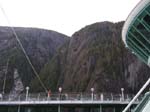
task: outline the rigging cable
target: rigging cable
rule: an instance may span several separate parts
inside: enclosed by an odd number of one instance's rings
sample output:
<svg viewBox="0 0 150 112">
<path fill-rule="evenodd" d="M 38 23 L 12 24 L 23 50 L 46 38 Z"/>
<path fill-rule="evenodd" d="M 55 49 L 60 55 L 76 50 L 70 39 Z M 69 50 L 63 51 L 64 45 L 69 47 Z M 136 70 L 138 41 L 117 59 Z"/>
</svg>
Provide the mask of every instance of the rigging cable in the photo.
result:
<svg viewBox="0 0 150 112">
<path fill-rule="evenodd" d="M 1 10 L 7 21 L 12 31 L 15 36 L 15 37 L 21 48 L 26 58 L 34 73 L 38 79 L 41 85 L 45 91 L 46 93 L 48 90 L 40 78 L 32 63 L 31 62 L 31 61 L 24 48 L 15 30 L 10 23 L 10 22 L 7 15 L 6 14 L 2 6 L 0 6 Z"/>
<path fill-rule="evenodd" d="M 9 60 L 8 58 L 7 63 L 5 73 L 3 85 L 2 93 L 4 94 L 5 93 L 6 81 L 8 70 Z"/>
</svg>

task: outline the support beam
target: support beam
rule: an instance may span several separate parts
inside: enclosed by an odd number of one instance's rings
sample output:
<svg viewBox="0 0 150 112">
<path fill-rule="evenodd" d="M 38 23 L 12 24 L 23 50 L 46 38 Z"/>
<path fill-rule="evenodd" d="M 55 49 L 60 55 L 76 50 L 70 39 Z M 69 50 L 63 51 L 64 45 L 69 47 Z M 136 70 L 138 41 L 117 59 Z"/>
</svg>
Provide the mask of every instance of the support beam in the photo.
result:
<svg viewBox="0 0 150 112">
<path fill-rule="evenodd" d="M 113 112 L 116 112 L 116 107 L 114 107 L 113 110 Z"/>
<path fill-rule="evenodd" d="M 102 105 L 100 105 L 99 110 L 99 112 L 102 112 Z"/>
<path fill-rule="evenodd" d="M 61 108 L 59 103 L 58 108 L 58 112 L 61 112 Z"/>
</svg>

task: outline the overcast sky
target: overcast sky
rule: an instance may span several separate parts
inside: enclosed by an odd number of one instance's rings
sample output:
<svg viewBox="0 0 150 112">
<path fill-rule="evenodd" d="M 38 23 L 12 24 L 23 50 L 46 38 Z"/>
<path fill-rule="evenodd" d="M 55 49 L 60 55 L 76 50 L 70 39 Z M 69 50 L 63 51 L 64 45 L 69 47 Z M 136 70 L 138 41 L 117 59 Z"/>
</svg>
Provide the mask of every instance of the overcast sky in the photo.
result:
<svg viewBox="0 0 150 112">
<path fill-rule="evenodd" d="M 0 0 L 0 4 L 3 8 L 10 21 L 12 26 L 30 27 L 34 27 L 48 29 L 57 31 L 65 34 L 70 36 L 71 35 L 76 31 L 87 25 L 97 22 L 107 21 L 116 22 L 121 21 L 126 19 L 128 15 L 135 6 L 140 0 Z M 0 25 L 3 26 L 7 26 L 9 25 L 1 10 L 0 11 Z"/>
</svg>

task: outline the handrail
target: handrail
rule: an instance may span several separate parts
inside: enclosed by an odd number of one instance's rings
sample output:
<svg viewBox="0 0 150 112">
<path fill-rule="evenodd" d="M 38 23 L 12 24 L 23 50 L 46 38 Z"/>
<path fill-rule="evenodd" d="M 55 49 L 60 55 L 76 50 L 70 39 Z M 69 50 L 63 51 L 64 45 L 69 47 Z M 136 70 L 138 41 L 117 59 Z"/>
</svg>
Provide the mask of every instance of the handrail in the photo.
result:
<svg viewBox="0 0 150 112">
<path fill-rule="evenodd" d="M 120 94 L 113 94 L 97 93 L 92 94 L 90 93 L 63 93 L 59 94 L 61 93 L 52 94 L 48 95 L 44 93 L 32 94 L 34 93 L 29 93 L 29 95 L 27 99 L 27 100 L 26 99 L 26 94 L 21 94 L 16 96 L 16 95 L 9 94 L 5 94 L 2 96 L 0 96 L 0 102 L 10 101 L 8 102 L 15 101 L 59 101 L 59 100 L 66 101 L 113 101 L 124 102 L 128 102 L 132 100 L 130 99 L 132 99 L 134 95 L 125 94 L 122 98 L 122 95 Z M 139 100 L 141 100 L 140 98 Z"/>
</svg>

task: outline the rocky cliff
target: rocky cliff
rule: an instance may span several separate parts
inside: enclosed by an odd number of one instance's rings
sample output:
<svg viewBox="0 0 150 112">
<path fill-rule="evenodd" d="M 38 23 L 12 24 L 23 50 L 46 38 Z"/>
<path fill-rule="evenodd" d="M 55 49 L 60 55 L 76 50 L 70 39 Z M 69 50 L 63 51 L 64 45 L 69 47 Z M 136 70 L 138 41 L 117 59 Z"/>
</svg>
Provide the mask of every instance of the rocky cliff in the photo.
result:
<svg viewBox="0 0 150 112">
<path fill-rule="evenodd" d="M 5 92 L 10 92 L 15 93 L 24 90 L 24 87 L 29 85 L 32 80 L 35 76 L 21 49 L 17 41 L 16 40 L 11 28 L 7 27 L 0 27 L 0 91 L 2 91 L 4 83 L 5 83 Z M 47 62 L 47 61 L 51 60 L 54 55 L 59 47 L 63 45 L 65 42 L 69 40 L 70 39 L 66 36 L 62 34 L 52 31 L 40 29 L 30 28 L 14 28 L 26 52 L 38 73 L 39 73 L 41 69 Z M 21 86 L 17 86 L 17 84 L 19 85 Z M 3 80 L 6 79 L 6 81 Z"/>
<path fill-rule="evenodd" d="M 132 93 L 137 92 L 149 76 L 150 71 L 148 67 L 133 55 L 129 50 L 125 48 L 121 38 L 121 33 L 122 27 L 124 22 L 115 23 L 107 22 L 100 22 L 102 23 L 97 23 L 87 26 L 79 31 L 73 34 L 71 39 L 65 45 L 60 48 L 51 61 L 49 61 L 41 71 L 40 75 L 42 79 L 45 83 L 47 87 L 53 91 L 57 91 L 58 87 L 61 86 L 64 92 L 65 91 L 79 92 L 90 91 L 90 87 L 94 87 L 96 92 L 103 92 L 120 93 L 120 90 L 122 87 L 125 88 L 125 92 Z M 36 79 L 31 83 L 31 87 L 35 88 L 40 85 Z M 40 86 L 37 90 L 37 92 L 41 90 Z"/>
<path fill-rule="evenodd" d="M 16 31 L 28 55 L 39 74 L 41 79 L 47 88 L 47 89 L 51 89 L 52 92 L 57 92 L 60 85 L 63 89 L 63 91 L 70 92 L 86 92 L 90 91 L 91 86 L 95 88 L 95 92 L 103 92 L 120 93 L 121 87 L 125 88 L 125 92 L 134 93 L 138 91 L 139 89 L 148 78 L 149 77 L 150 69 L 127 49 L 125 48 L 121 38 L 121 33 L 122 27 L 124 22 L 113 23 L 109 22 L 102 22 L 89 25 L 74 33 L 71 38 L 59 33 L 52 31 L 38 29 L 28 28 L 15 28 L 15 32 Z M 20 92 L 25 89 L 25 86 L 30 86 L 30 91 L 36 92 L 39 91 L 44 91 L 39 82 L 25 58 L 10 28 L 6 27 L 1 27 L 0 30 L 0 85 L 1 92 L 3 83 L 6 75 L 6 92 L 16 93 Z M 16 86 L 19 84 L 21 86 Z"/>
</svg>

